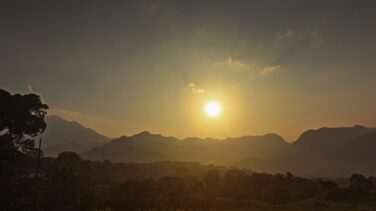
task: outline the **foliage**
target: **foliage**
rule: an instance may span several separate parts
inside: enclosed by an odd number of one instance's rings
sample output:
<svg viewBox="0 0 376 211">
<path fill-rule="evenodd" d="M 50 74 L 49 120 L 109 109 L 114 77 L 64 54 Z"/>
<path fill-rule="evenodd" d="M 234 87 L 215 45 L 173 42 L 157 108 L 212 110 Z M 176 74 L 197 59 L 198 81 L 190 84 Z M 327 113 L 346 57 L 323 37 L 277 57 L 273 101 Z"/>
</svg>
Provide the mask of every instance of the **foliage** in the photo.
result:
<svg viewBox="0 0 376 211">
<path fill-rule="evenodd" d="M 0 134 L 1 142 L 7 142 L 2 144 L 2 151 L 7 150 L 12 150 L 10 151 L 19 150 L 25 153 L 33 153 L 34 146 L 34 142 L 33 138 L 44 131 L 46 127 L 46 124 L 44 120 L 48 106 L 42 102 L 40 96 L 33 94 L 27 94 L 23 95 L 19 94 L 10 94 L 10 93 L 0 89 Z"/>
<path fill-rule="evenodd" d="M 32 157 L 39 151 L 34 148 L 34 138 L 44 131 L 46 124 L 44 120 L 48 106 L 42 102 L 40 97 L 35 94 L 28 94 L 24 95 L 16 94 L 11 94 L 8 92 L 0 89 L 0 210 L 38 210 L 41 189 L 40 185 L 45 183 L 38 178 L 31 178 L 32 173 L 31 169 L 34 169 L 33 161 Z"/>
<path fill-rule="evenodd" d="M 355 178 L 362 178 L 358 176 L 352 178 L 353 185 L 349 188 L 338 188 L 334 182 L 324 180 L 308 179 L 294 176 L 290 173 L 273 175 L 264 173 L 249 173 L 236 169 L 221 170 L 215 169 L 211 166 L 206 167 L 206 173 L 201 176 L 194 176 L 190 173 L 195 169 L 188 168 L 186 163 L 159 163 L 155 165 L 169 173 L 155 177 L 145 177 L 141 176 L 137 178 L 120 180 L 114 180 L 121 169 L 139 169 L 148 164 L 120 164 L 107 161 L 99 162 L 85 161 L 78 155 L 72 152 L 63 152 L 55 159 L 42 159 L 42 176 L 37 178 L 24 176 L 18 178 L 15 182 L 12 190 L 7 197 L 0 200 L 0 210 L 7 210 L 131 210 L 215 210 L 256 206 L 255 211 L 262 207 L 273 206 L 279 207 L 285 204 L 292 204 L 314 199 L 343 204 L 348 201 L 355 203 L 361 203 L 371 200 L 375 197 L 371 192 L 360 192 Z M 177 168 L 186 168 L 186 175 L 182 178 Z M 320 209 L 322 203 L 318 201 L 314 206 Z M 102 170 L 107 172 L 101 176 L 96 174 Z M 143 171 L 153 171 L 153 167 Z"/>
<path fill-rule="evenodd" d="M 364 176 L 359 174 L 352 174 L 350 180 L 350 188 L 363 193 L 370 194 L 374 192 L 375 188 L 372 178 L 368 179 Z"/>
</svg>

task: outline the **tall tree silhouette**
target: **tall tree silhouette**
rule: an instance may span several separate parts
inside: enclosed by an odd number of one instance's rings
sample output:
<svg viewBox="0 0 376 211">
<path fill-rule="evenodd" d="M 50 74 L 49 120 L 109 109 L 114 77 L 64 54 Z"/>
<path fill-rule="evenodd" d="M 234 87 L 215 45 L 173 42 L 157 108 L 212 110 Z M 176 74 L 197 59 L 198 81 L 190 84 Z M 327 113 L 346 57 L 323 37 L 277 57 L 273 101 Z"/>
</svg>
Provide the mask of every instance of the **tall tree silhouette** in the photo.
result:
<svg viewBox="0 0 376 211">
<path fill-rule="evenodd" d="M 37 206 L 35 197 L 40 190 L 36 188 L 40 182 L 38 178 L 34 180 L 29 180 L 27 176 L 29 174 L 28 170 L 32 166 L 28 164 L 29 159 L 29 155 L 35 155 L 38 151 L 34 146 L 34 138 L 39 134 L 45 130 L 46 126 L 44 119 L 48 106 L 42 102 L 40 96 L 33 94 L 12 94 L 4 90 L 0 89 L 0 179 L 0 210 L 34 210 Z"/>
<path fill-rule="evenodd" d="M 34 147 L 34 138 L 45 130 L 46 126 L 44 119 L 48 106 L 42 102 L 40 96 L 33 94 L 27 94 L 23 95 L 19 94 L 12 94 L 4 90 L 0 89 L 0 136 L 2 155 L 4 150 L 11 151 L 16 150 L 25 153 L 30 153 L 35 152 Z"/>
</svg>

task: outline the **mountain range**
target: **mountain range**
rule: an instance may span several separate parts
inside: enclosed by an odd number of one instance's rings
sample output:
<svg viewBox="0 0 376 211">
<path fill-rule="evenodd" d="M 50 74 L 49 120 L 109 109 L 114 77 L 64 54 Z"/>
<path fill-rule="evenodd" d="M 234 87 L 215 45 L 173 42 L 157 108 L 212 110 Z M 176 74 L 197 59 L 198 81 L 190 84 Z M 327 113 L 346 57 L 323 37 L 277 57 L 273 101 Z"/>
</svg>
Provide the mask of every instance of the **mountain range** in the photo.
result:
<svg viewBox="0 0 376 211">
<path fill-rule="evenodd" d="M 269 134 L 258 136 L 248 136 L 229 138 L 222 140 L 207 138 L 190 138 L 180 139 L 150 133 L 146 131 L 132 136 L 124 136 L 115 139 L 111 139 L 83 126 L 76 122 L 69 122 L 57 116 L 48 116 L 47 121 L 47 128 L 43 136 L 45 144 L 43 148 L 46 156 L 56 156 L 59 152 L 68 150 L 77 152 L 87 159 L 94 160 L 110 160 L 114 162 L 149 162 L 169 160 L 174 161 L 188 161 L 237 167 L 272 173 L 290 171 L 294 174 L 315 177 L 337 176 L 335 177 L 347 176 L 352 173 L 360 173 L 368 175 L 376 175 L 376 169 L 373 165 L 376 161 L 376 128 L 370 128 L 358 125 L 351 127 L 329 128 L 325 127 L 306 131 L 293 143 L 288 143 L 280 136 L 276 134 Z"/>
<path fill-rule="evenodd" d="M 80 124 L 74 121 L 68 121 L 56 115 L 46 117 L 47 128 L 41 136 L 43 141 L 42 148 L 44 155 L 49 156 L 57 156 L 60 152 L 65 151 L 73 151 L 78 153 L 82 153 L 100 145 L 110 142 L 110 138 L 102 135 L 93 130 L 86 128 Z"/>
<path fill-rule="evenodd" d="M 166 137 L 156 134 L 152 134 L 148 132 L 143 132 L 133 136 L 116 139 L 105 145 L 92 149 L 83 155 L 91 160 L 109 159 L 115 161 L 140 162 L 148 162 L 164 160 L 183 161 L 193 161 L 197 162 L 218 164 L 225 165 L 230 165 L 239 160 L 251 155 L 263 158 L 269 157 L 281 150 L 287 148 L 288 144 L 280 136 L 273 134 L 269 134 L 261 136 L 248 136 L 236 138 L 229 138 L 224 140 L 192 138 L 187 138 L 182 140 L 172 137 Z"/>
</svg>

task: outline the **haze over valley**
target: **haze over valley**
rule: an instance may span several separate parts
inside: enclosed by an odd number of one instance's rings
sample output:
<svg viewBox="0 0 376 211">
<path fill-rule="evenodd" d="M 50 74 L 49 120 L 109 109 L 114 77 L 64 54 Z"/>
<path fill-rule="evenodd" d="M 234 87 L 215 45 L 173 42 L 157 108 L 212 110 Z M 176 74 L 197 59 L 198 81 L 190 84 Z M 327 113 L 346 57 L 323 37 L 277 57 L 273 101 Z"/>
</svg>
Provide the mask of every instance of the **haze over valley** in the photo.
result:
<svg viewBox="0 0 376 211">
<path fill-rule="evenodd" d="M 376 210 L 376 0 L 110 0 L 0 0 L 0 211 L 254 211 L 371 211 Z"/>
<path fill-rule="evenodd" d="M 43 136 L 43 149 L 46 156 L 55 156 L 62 151 L 73 151 L 79 153 L 86 159 L 102 161 L 107 160 L 114 162 L 137 162 L 180 161 L 196 162 L 234 167 L 247 168 L 254 171 L 275 173 L 289 171 L 298 175 L 314 177 L 344 177 L 354 172 L 370 175 L 376 174 L 376 170 L 373 167 L 376 157 L 372 152 L 376 144 L 376 128 L 368 128 L 364 126 L 356 125 L 352 127 L 330 128 L 325 127 L 314 130 L 304 131 L 297 140 L 292 143 L 288 143 L 281 136 L 272 133 L 263 135 L 236 137 L 222 139 L 189 137 L 184 139 L 179 139 L 151 133 L 146 131 L 130 136 L 123 136 L 111 139 L 83 126 L 76 122 L 70 122 L 58 116 L 47 116 L 47 129 Z"/>
</svg>

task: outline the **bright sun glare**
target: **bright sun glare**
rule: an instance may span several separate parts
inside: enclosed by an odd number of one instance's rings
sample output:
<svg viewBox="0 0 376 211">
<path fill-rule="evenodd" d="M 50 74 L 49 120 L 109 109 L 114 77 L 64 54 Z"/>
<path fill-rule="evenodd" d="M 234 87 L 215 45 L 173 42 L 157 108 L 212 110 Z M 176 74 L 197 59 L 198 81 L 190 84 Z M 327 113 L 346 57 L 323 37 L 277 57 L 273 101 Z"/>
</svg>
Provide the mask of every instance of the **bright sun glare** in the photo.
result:
<svg viewBox="0 0 376 211">
<path fill-rule="evenodd" d="M 205 113 L 210 117 L 217 117 L 221 114 L 222 108 L 220 103 L 216 101 L 208 101 L 210 102 L 206 103 L 205 108 Z"/>
</svg>

